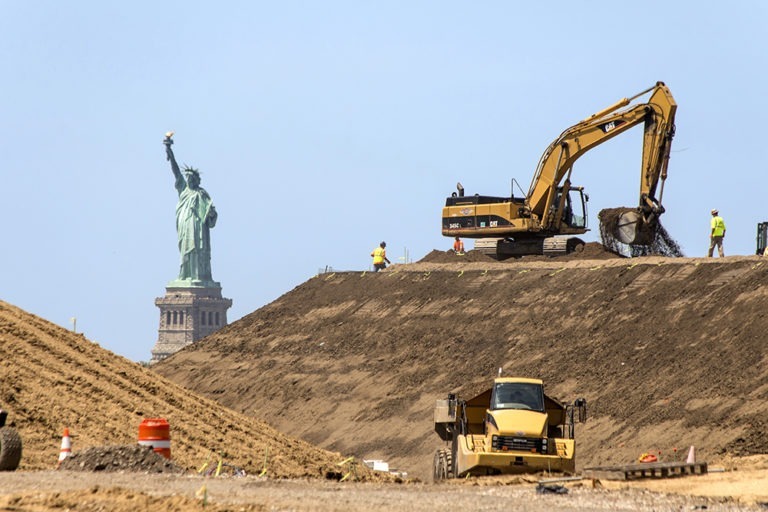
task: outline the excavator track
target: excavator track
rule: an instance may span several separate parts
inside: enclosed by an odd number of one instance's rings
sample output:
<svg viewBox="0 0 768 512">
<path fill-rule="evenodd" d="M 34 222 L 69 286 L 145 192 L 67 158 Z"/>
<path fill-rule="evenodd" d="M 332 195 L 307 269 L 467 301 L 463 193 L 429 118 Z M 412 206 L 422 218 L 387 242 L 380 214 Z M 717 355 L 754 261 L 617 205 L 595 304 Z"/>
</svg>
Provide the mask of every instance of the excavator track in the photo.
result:
<svg viewBox="0 0 768 512">
<path fill-rule="evenodd" d="M 474 250 L 475 250 L 493 258 L 497 258 L 497 245 L 501 239 L 495 238 L 483 238 L 475 240 L 474 245 Z"/>
<path fill-rule="evenodd" d="M 559 256 L 575 252 L 582 252 L 584 248 L 584 243 L 581 239 L 574 237 L 549 237 L 544 240 L 543 245 L 543 254 L 546 256 Z"/>
<path fill-rule="evenodd" d="M 494 238 L 484 238 L 475 240 L 474 249 L 497 260 L 503 260 L 512 257 L 519 257 L 529 255 L 543 255 L 552 257 L 582 252 L 584 248 L 584 242 L 580 238 L 559 236 L 546 238 L 526 239 L 516 241 Z"/>
<path fill-rule="evenodd" d="M 551 237 L 544 240 L 543 247 L 543 254 L 546 256 L 554 256 L 565 255 L 567 252 L 567 239 L 560 237 Z"/>
</svg>

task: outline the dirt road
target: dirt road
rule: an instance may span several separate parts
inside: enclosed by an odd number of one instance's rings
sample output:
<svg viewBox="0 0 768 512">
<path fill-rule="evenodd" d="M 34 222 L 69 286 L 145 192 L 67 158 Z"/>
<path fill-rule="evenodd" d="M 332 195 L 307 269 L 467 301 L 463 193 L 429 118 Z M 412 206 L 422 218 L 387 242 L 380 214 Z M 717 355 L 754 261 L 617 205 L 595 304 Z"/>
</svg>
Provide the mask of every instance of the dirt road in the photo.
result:
<svg viewBox="0 0 768 512">
<path fill-rule="evenodd" d="M 713 474 L 651 482 L 667 489 L 653 491 L 647 490 L 648 482 L 630 484 L 602 482 L 595 488 L 591 480 L 568 484 L 566 494 L 538 494 L 535 483 L 522 481 L 517 478 L 479 479 L 441 484 L 385 484 L 299 480 L 268 480 L 255 477 L 233 478 L 211 478 L 164 474 L 106 473 L 51 471 L 0 473 L 0 511 L 39 512 L 53 510 L 108 510 L 112 512 L 130 512 L 141 510 L 189 511 L 193 510 L 220 511 L 338 511 L 361 510 L 426 512 L 452 509 L 486 511 L 502 510 L 535 512 L 600 510 L 655 511 L 704 510 L 712 511 L 765 510 L 759 500 L 768 500 L 766 470 L 738 474 L 739 487 L 731 486 L 727 492 L 762 488 L 762 496 L 717 497 L 712 493 L 729 481 L 734 485 L 733 474 Z M 674 493 L 694 489 L 710 497 Z"/>
</svg>

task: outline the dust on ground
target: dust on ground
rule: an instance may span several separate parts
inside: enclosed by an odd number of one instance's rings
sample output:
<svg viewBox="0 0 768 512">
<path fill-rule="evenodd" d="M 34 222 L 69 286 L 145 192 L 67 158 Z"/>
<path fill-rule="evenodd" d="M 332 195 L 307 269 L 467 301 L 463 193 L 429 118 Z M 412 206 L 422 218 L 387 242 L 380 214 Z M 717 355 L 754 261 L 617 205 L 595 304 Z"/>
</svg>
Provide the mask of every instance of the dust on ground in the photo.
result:
<svg viewBox="0 0 768 512">
<path fill-rule="evenodd" d="M 576 511 L 590 510 L 661 511 L 699 510 L 720 511 L 750 511 L 765 510 L 754 497 L 734 491 L 731 495 L 717 495 L 710 491 L 718 488 L 718 480 L 723 474 L 670 479 L 665 490 L 650 490 L 638 482 L 615 482 L 587 480 L 545 485 L 558 493 L 540 493 L 536 477 L 500 477 L 461 479 L 438 484 L 411 484 L 403 485 L 353 482 L 333 482 L 314 479 L 274 480 L 251 476 L 240 478 L 210 478 L 169 474 L 38 471 L 32 472 L 0 473 L 0 509 L 29 512 L 64 510 L 127 512 L 139 510 L 200 511 L 337 511 L 358 510 L 434 512 L 450 509 L 523 512 Z M 686 485 L 705 487 L 710 493 L 697 496 L 686 492 Z"/>
</svg>

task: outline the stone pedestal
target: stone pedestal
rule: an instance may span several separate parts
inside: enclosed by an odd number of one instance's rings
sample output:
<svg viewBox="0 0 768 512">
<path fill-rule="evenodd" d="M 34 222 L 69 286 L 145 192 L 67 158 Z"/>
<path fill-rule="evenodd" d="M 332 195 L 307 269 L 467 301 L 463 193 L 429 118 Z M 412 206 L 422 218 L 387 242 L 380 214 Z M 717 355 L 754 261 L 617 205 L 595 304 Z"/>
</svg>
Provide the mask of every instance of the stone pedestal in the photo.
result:
<svg viewBox="0 0 768 512">
<path fill-rule="evenodd" d="M 227 310 L 232 306 L 232 300 L 221 296 L 221 288 L 216 282 L 172 281 L 166 288 L 165 297 L 156 298 L 155 303 L 160 310 L 159 337 L 152 351 L 151 364 L 158 362 L 186 346 L 218 330 L 227 325 Z"/>
</svg>

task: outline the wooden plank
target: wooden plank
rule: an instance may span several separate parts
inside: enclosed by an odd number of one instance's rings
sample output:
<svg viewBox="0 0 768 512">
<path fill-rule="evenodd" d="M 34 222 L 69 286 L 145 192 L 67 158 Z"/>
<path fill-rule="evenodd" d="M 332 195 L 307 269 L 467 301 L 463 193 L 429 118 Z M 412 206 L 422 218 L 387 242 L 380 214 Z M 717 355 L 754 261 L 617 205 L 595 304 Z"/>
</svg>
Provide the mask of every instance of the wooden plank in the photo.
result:
<svg viewBox="0 0 768 512">
<path fill-rule="evenodd" d="M 570 482 L 574 482 L 583 480 L 583 477 L 579 476 L 572 476 L 570 477 L 566 477 L 552 478 L 542 479 L 538 480 L 537 484 L 548 484 L 555 483 Z"/>
<path fill-rule="evenodd" d="M 610 480 L 625 480 L 645 478 L 666 478 L 707 473 L 707 463 L 663 462 L 652 463 L 630 464 L 621 466 L 595 467 L 585 468 L 584 472 L 587 477 Z"/>
</svg>

